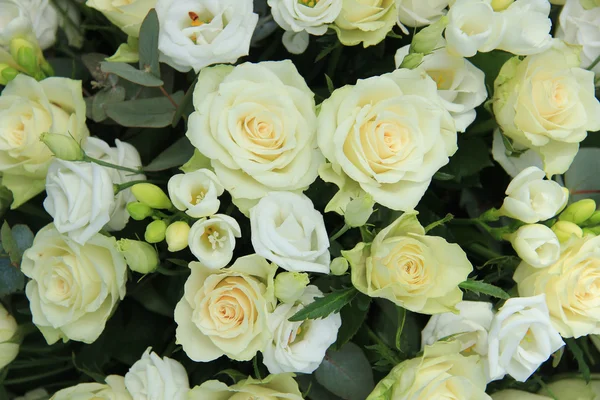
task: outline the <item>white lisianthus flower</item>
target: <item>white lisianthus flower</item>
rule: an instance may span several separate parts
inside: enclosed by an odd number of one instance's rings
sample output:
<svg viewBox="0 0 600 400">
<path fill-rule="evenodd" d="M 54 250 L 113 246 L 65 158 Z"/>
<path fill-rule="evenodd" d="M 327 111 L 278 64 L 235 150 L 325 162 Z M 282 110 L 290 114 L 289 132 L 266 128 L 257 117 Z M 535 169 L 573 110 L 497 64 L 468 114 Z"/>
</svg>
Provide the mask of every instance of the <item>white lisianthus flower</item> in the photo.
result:
<svg viewBox="0 0 600 400">
<path fill-rule="evenodd" d="M 5 366 L 9 364 L 17 357 L 19 350 L 19 343 L 16 342 L 15 337 L 18 326 L 13 316 L 9 314 L 2 304 L 0 304 L 0 370 L 2 370 Z"/>
<path fill-rule="evenodd" d="M 293 322 L 287 320 L 305 306 L 313 302 L 315 297 L 323 297 L 323 293 L 315 286 L 308 285 L 299 300 L 299 304 L 288 303 L 280 304 L 268 318 L 269 328 L 273 333 L 273 338 L 263 352 L 263 361 L 271 374 L 276 374 L 288 372 L 294 372 L 310 374 L 318 368 L 322 361 L 329 346 L 336 341 L 338 331 L 341 325 L 341 318 L 339 313 L 331 314 L 324 318 Z"/>
<path fill-rule="evenodd" d="M 521 259 L 533 267 L 538 268 L 544 268 L 556 262 L 560 256 L 561 250 L 561 246 L 555 233 L 549 227 L 539 224 L 534 224 L 530 225 L 524 225 L 511 235 L 510 240 L 513 247 Z"/>
<path fill-rule="evenodd" d="M 212 64 L 227 63 L 235 63 L 240 57 L 248 55 L 252 34 L 258 22 L 258 15 L 253 12 L 253 0 L 156 0 L 156 10 L 160 24 L 159 41 L 160 60 L 168 64 L 180 72 L 186 72 L 192 69 L 197 73 L 202 69 Z"/>
<path fill-rule="evenodd" d="M 405 27 L 415 28 L 430 25 L 446 14 L 446 10 L 451 0 L 396 0 L 396 5 L 398 13 L 398 26 L 400 27 L 404 34 L 409 34 L 409 30 Z"/>
<path fill-rule="evenodd" d="M 29 300 L 33 321 L 50 345 L 61 339 L 81 341 L 88 344 L 94 342 L 101 334 L 118 301 L 125 297 L 127 276 L 127 263 L 118 250 L 115 238 L 97 234 L 90 238 L 85 245 L 81 246 L 67 236 L 59 233 L 52 223 L 37 232 L 31 247 L 24 252 L 21 268 L 24 274 L 31 279 L 26 285 L 26 294 Z"/>
<path fill-rule="evenodd" d="M 86 5 L 99 11 L 111 22 L 118 27 L 129 36 L 138 38 L 140 28 L 143 21 L 146 16 L 151 9 L 156 6 L 158 0 L 87 0 Z"/>
<path fill-rule="evenodd" d="M 588 9 L 584 8 L 579 0 L 566 1 L 560 15 L 558 27 L 556 33 L 556 37 L 563 40 L 568 43 L 582 46 L 581 59 L 581 67 L 588 68 L 600 53 L 600 6 Z M 592 69 L 596 74 L 600 74 L 600 62 Z"/>
<path fill-rule="evenodd" d="M 250 209 L 252 244 L 256 253 L 275 263 L 282 268 L 290 271 L 299 272 L 306 271 L 310 272 L 329 273 L 330 256 L 329 249 L 329 241 L 323 217 L 315 208 L 311 200 L 304 195 L 287 192 L 274 192 L 261 199 L 257 205 Z"/>
<path fill-rule="evenodd" d="M 513 142 L 513 146 L 516 150 L 523 151 L 517 156 L 508 155 L 500 129 L 496 129 L 493 134 L 492 155 L 495 161 L 499 163 L 501 167 L 505 170 L 508 175 L 514 178 L 522 171 L 529 167 L 534 166 L 540 169 L 543 168 L 543 163 L 541 157 L 534 150 L 525 148 L 520 150 Z"/>
<path fill-rule="evenodd" d="M 494 317 L 489 331 L 488 342 L 488 364 L 490 381 L 501 379 L 507 374 L 511 376 L 517 381 L 524 382 L 556 351 L 562 347 L 564 343 L 558 331 L 552 325 L 544 294 L 532 297 L 521 297 L 508 299 Z"/>
<path fill-rule="evenodd" d="M 227 215 L 221 214 L 216 214 L 208 218 L 200 219 L 193 224 L 189 232 L 188 241 L 189 248 L 194 255 L 205 267 L 213 269 L 218 269 L 226 266 L 232 259 L 235 246 L 235 238 L 241 237 L 241 229 L 237 221 L 233 218 Z"/>
<path fill-rule="evenodd" d="M 103 228 L 110 220 L 110 216 L 115 207 L 114 189 L 111 177 L 107 169 L 97 164 L 84 162 L 72 162 L 56 159 L 49 167 L 46 183 L 47 196 L 44 202 L 44 208 L 53 218 L 57 230 L 61 233 L 66 234 L 78 244 L 83 245 Z"/>
<path fill-rule="evenodd" d="M 421 348 L 432 345 L 438 341 L 451 338 L 461 343 L 461 351 L 467 351 L 471 350 L 483 356 L 487 355 L 488 345 L 487 336 L 494 314 L 492 308 L 492 304 L 487 302 L 462 301 L 455 306 L 459 313 L 457 314 L 450 312 L 433 315 L 428 322 L 421 334 Z"/>
<path fill-rule="evenodd" d="M 213 215 L 218 211 L 220 204 L 218 197 L 223 194 L 224 189 L 216 175 L 211 171 L 207 169 L 200 169 L 195 171 L 183 174 L 178 174 L 171 177 L 168 183 L 168 188 L 169 196 L 175 207 L 194 218 L 201 218 Z"/>
<path fill-rule="evenodd" d="M 128 392 L 132 395 L 133 400 L 185 400 L 190 388 L 187 372 L 181 363 L 173 359 L 167 357 L 161 358 L 149 348 L 148 348 L 137 362 L 133 364 L 123 379 Z"/>
<path fill-rule="evenodd" d="M 546 50 L 552 46 L 552 37 L 550 33 L 552 25 L 549 15 L 551 7 L 548 0 L 517 0 L 505 10 L 499 13 L 504 22 L 504 34 L 500 42 L 496 48 L 517 55 L 527 55 L 540 53 Z"/>
<path fill-rule="evenodd" d="M 20 0 L 22 7 L 28 12 L 35 35 L 42 50 L 46 50 L 54 44 L 56 40 L 56 34 L 59 23 L 59 16 L 57 11 L 53 6 L 51 0 Z"/>
<path fill-rule="evenodd" d="M 131 396 L 128 392 L 125 386 L 123 377 L 115 375 L 110 375 L 105 378 L 106 384 L 96 383 L 84 383 L 63 389 L 57 392 L 52 396 L 51 400 L 71 400 L 75 399 L 106 400 L 133 400 Z"/>
<path fill-rule="evenodd" d="M 443 105 L 450 113 L 455 121 L 457 131 L 462 132 L 475 120 L 476 116 L 475 108 L 482 104 L 487 98 L 487 92 L 484 73 L 469 61 L 460 56 L 450 53 L 446 47 L 446 41 L 441 39 L 433 52 L 424 56 L 420 66 L 436 82 Z M 396 67 L 399 68 L 403 60 L 409 53 L 410 44 L 401 48 L 396 52 L 395 59 Z"/>
<path fill-rule="evenodd" d="M 22 36 L 34 36 L 31 16 L 26 8 L 17 0 L 0 0 L 0 10 L 2 10 L 0 17 L 0 47 L 8 47 L 12 38 Z"/>
<path fill-rule="evenodd" d="M 500 210 L 501 214 L 527 223 L 534 223 L 546 220 L 553 217 L 563 209 L 568 201 L 569 193 L 568 189 L 562 187 L 557 183 L 551 180 L 544 180 L 545 174 L 542 170 L 533 166 L 525 169 L 512 180 L 506 190 L 506 196 Z"/>
</svg>

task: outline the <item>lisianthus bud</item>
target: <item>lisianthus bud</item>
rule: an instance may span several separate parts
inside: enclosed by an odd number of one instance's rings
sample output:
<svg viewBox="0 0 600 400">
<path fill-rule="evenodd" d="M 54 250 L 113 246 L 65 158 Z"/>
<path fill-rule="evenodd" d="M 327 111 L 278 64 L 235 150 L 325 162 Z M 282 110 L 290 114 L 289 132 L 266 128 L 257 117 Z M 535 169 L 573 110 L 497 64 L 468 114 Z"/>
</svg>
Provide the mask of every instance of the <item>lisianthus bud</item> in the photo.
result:
<svg viewBox="0 0 600 400">
<path fill-rule="evenodd" d="M 293 272 L 282 272 L 277 275 L 275 279 L 275 295 L 282 303 L 293 303 L 300 298 L 310 281 L 307 273 Z"/>
<path fill-rule="evenodd" d="M 338 257 L 334 259 L 333 259 L 331 263 L 330 268 L 331 274 L 338 276 L 340 276 L 346 273 L 349 267 L 349 264 L 347 260 L 343 257 Z"/>
<path fill-rule="evenodd" d="M 149 243 L 157 243 L 163 241 L 165 238 L 166 233 L 167 225 L 165 221 L 159 220 L 155 220 L 149 224 L 146 228 L 145 235 L 145 240 Z"/>
<path fill-rule="evenodd" d="M 401 66 L 400 64 L 399 68 L 414 69 L 418 67 L 422 62 L 424 57 L 424 54 L 418 53 L 411 53 L 406 56 L 402 61 Z"/>
<path fill-rule="evenodd" d="M 596 204 L 594 200 L 590 199 L 584 199 L 574 203 L 570 205 L 560 214 L 559 219 L 561 221 L 569 221 L 575 223 L 576 225 L 580 225 L 593 215 L 596 210 Z"/>
<path fill-rule="evenodd" d="M 0 85 L 5 85 L 16 77 L 19 73 L 19 71 L 14 68 L 10 67 L 9 65 L 0 63 Z"/>
<path fill-rule="evenodd" d="M 153 184 L 147 183 L 140 183 L 133 186 L 131 190 L 133 194 L 138 201 L 143 203 L 154 209 L 169 209 L 173 207 L 171 202 L 165 192 L 157 186 Z"/>
<path fill-rule="evenodd" d="M 124 257 L 130 269 L 143 274 L 154 272 L 159 267 L 159 259 L 156 251 L 150 243 L 134 240 L 122 239 L 117 242 L 119 251 Z"/>
<path fill-rule="evenodd" d="M 344 216 L 346 224 L 352 227 L 359 227 L 365 225 L 371 215 L 373 211 L 374 202 L 372 196 L 366 194 L 366 195 L 358 197 L 350 201 L 346 207 Z"/>
<path fill-rule="evenodd" d="M 166 230 L 166 239 L 168 246 L 168 250 L 171 252 L 176 252 L 185 249 L 188 245 L 188 239 L 190 230 L 190 226 L 186 222 L 182 221 L 177 221 L 168 226 Z"/>
<path fill-rule="evenodd" d="M 12 39 L 9 46 L 11 55 L 18 65 L 22 67 L 30 75 L 34 76 L 40 72 L 38 56 L 40 51 L 37 45 L 23 38 L 18 37 L 13 39 Z"/>
<path fill-rule="evenodd" d="M 495 12 L 496 11 L 502 11 L 506 9 L 513 3 L 514 3 L 514 0 L 492 0 L 491 5 Z"/>
<path fill-rule="evenodd" d="M 131 202 L 126 205 L 127 210 L 131 217 L 135 220 L 142 220 L 148 217 L 153 214 L 153 209 L 147 205 L 141 202 Z"/>
<path fill-rule="evenodd" d="M 582 232 L 584 237 L 587 236 L 597 236 L 596 229 L 598 228 L 583 228 Z"/>
<path fill-rule="evenodd" d="M 448 16 L 442 16 L 439 20 L 418 32 L 413 38 L 410 48 L 410 53 L 430 54 L 437 46 L 442 36 L 442 34 L 448 23 Z"/>
<path fill-rule="evenodd" d="M 567 241 L 574 235 L 578 237 L 582 237 L 583 233 L 582 229 L 577 225 L 572 222 L 568 221 L 558 221 L 551 228 L 554 232 L 561 243 Z"/>
<path fill-rule="evenodd" d="M 585 221 L 585 225 L 588 226 L 593 226 L 600 225 L 600 210 L 593 212 L 592 216 Z"/>
<path fill-rule="evenodd" d="M 45 132 L 40 135 L 40 139 L 50 150 L 57 158 L 67 161 L 82 161 L 84 154 L 80 144 L 75 141 L 71 136 L 63 134 L 49 133 Z"/>
</svg>

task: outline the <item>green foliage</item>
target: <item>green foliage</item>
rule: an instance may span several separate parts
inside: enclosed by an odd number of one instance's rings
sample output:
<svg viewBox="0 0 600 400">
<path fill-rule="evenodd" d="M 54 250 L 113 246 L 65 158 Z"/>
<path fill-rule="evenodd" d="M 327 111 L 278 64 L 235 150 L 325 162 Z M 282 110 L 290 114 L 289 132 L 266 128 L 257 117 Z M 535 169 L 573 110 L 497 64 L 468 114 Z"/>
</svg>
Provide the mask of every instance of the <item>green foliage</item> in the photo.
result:
<svg viewBox="0 0 600 400">
<path fill-rule="evenodd" d="M 359 292 L 353 287 L 351 287 L 346 289 L 336 290 L 328 294 L 323 297 L 317 298 L 311 303 L 289 318 L 289 321 L 302 321 L 308 319 L 317 319 L 326 317 L 332 313 L 340 312 L 341 309 L 352 301 L 356 297 Z"/>
<path fill-rule="evenodd" d="M 167 97 L 152 98 L 135 100 L 131 100 L 123 102 L 106 104 L 105 107 L 106 114 L 116 122 L 123 126 L 130 127 L 142 127 L 157 128 L 169 126 L 173 118 L 176 108 Z M 180 92 L 175 94 L 171 97 L 177 102 L 184 95 Z"/>
<path fill-rule="evenodd" d="M 163 86 L 165 83 L 150 72 L 143 71 L 139 70 L 128 64 L 119 62 L 101 62 L 100 65 L 103 72 L 116 75 L 124 79 L 142 86 L 151 87 L 156 87 Z"/>
<path fill-rule="evenodd" d="M 496 286 L 480 281 L 472 280 L 468 280 L 459 284 L 459 288 L 470 291 L 478 295 L 483 294 L 505 300 L 509 299 L 510 295 L 500 288 Z"/>
<path fill-rule="evenodd" d="M 139 69 L 156 77 L 160 78 L 159 52 L 158 47 L 159 25 L 158 17 L 155 10 L 151 9 L 141 25 L 139 39 Z"/>
</svg>

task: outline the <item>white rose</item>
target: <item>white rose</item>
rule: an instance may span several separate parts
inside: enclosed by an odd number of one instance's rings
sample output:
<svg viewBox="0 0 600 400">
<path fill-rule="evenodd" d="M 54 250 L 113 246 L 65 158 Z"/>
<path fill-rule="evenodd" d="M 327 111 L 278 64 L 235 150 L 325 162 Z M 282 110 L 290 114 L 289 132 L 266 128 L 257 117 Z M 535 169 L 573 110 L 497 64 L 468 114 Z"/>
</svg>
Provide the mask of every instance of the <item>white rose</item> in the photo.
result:
<svg viewBox="0 0 600 400">
<path fill-rule="evenodd" d="M 132 400 L 132 396 L 128 393 L 124 383 L 124 378 L 116 375 L 110 375 L 105 378 L 106 384 L 96 383 L 84 383 L 63 389 L 55 393 L 51 398 L 51 400 L 72 400 L 76 399 L 97 400 Z"/>
<path fill-rule="evenodd" d="M 13 400 L 48 400 L 50 397 L 49 393 L 43 388 L 39 388 L 26 392 L 24 396 L 17 397 Z"/>
<path fill-rule="evenodd" d="M 523 151 L 517 156 L 508 156 L 507 151 L 500 129 L 496 129 L 493 134 L 492 155 L 495 161 L 499 163 L 501 167 L 505 170 L 508 175 L 514 178 L 525 169 L 531 166 L 543 168 L 543 163 L 541 157 L 533 149 L 521 149 L 515 148 L 515 150 Z M 513 147 L 518 147 L 513 144 Z"/>
<path fill-rule="evenodd" d="M 517 381 L 524 382 L 556 351 L 565 345 L 559 333 L 552 325 L 544 294 L 538 296 L 513 298 L 507 300 L 494 317 L 488 336 L 488 363 L 490 380 L 502 379 L 507 373 Z"/>
<path fill-rule="evenodd" d="M 422 341 L 421 348 L 432 345 L 436 342 L 451 337 L 461 343 L 461 351 L 468 351 L 472 350 L 483 356 L 487 354 L 488 340 L 487 342 L 488 333 L 494 314 L 492 308 L 492 304 L 487 302 L 462 301 L 455 306 L 459 311 L 459 314 L 449 312 L 432 316 L 423 330 L 421 334 Z"/>
<path fill-rule="evenodd" d="M 68 339 L 89 343 L 94 342 L 101 334 L 118 301 L 125 297 L 127 274 L 127 266 L 123 257 L 118 251 L 115 238 L 96 234 L 82 246 L 65 235 L 61 235 L 51 223 L 37 233 L 31 247 L 24 252 L 21 268 L 24 274 L 31 279 L 26 285 L 26 294 L 29 300 L 33 321 L 42 333 L 49 344 Z"/>
<path fill-rule="evenodd" d="M 161 358 L 149 348 L 148 348 L 139 360 L 135 362 L 124 377 L 124 382 L 128 391 L 132 396 L 134 400 L 185 400 L 190 388 L 187 372 L 181 363 L 173 359 L 167 357 Z"/>
<path fill-rule="evenodd" d="M 487 98 L 484 73 L 463 57 L 450 53 L 447 49 L 445 40 L 441 39 L 434 51 L 423 58 L 420 66 L 437 84 L 438 92 L 444 106 L 450 113 L 455 121 L 457 131 L 462 132 L 475 120 L 476 116 L 475 108 L 482 104 Z M 409 52 L 410 44 L 397 50 L 395 58 L 397 69 Z"/>
<path fill-rule="evenodd" d="M 561 247 L 558 239 L 555 233 L 549 227 L 539 224 L 521 226 L 515 233 L 511 235 L 510 240 L 513 247 L 521 259 L 536 268 L 543 268 L 552 264 L 558 260 L 561 252 Z"/>
<path fill-rule="evenodd" d="M 544 180 L 545 173 L 537 167 L 529 167 L 524 170 L 515 177 L 510 183 L 506 190 L 505 194 L 507 195 L 500 210 L 503 215 L 528 223 L 534 223 L 546 220 L 553 217 L 564 208 L 568 200 L 569 194 L 568 189 L 562 187 L 557 183 L 551 180 Z"/>
<path fill-rule="evenodd" d="M 184 174 L 178 174 L 171 177 L 168 183 L 168 190 L 170 198 L 176 208 L 195 218 L 201 218 L 213 215 L 218 211 L 220 204 L 218 197 L 223 194 L 224 189 L 216 175 L 211 171 L 207 169 L 200 169 L 195 171 Z"/>
<path fill-rule="evenodd" d="M 517 0 L 505 10 L 499 13 L 505 24 L 504 33 L 502 39 L 496 48 L 502 50 L 518 55 L 527 55 L 540 53 L 548 49 L 552 44 L 552 37 L 550 33 L 552 25 L 549 15 L 551 7 L 548 0 Z"/>
<path fill-rule="evenodd" d="M 186 72 L 192 69 L 197 73 L 203 68 L 212 64 L 227 63 L 235 63 L 240 57 L 248 55 L 252 34 L 258 22 L 258 15 L 253 12 L 253 0 L 158 0 L 155 5 L 160 25 L 159 40 L 160 60 L 168 64 L 180 72 Z"/>
<path fill-rule="evenodd" d="M 590 66 L 600 53 L 600 7 L 596 7 L 589 9 L 585 9 L 582 5 L 580 0 L 566 1 L 560 15 L 558 27 L 555 36 L 561 39 L 568 43 L 582 46 L 581 59 L 581 63 L 584 68 Z M 592 69 L 596 74 L 600 74 L 600 62 Z"/>
<path fill-rule="evenodd" d="M 49 168 L 46 183 L 47 196 L 43 203 L 46 211 L 53 217 L 56 228 L 60 233 L 68 234 L 71 239 L 82 245 L 101 230 L 110 221 L 110 216 L 115 207 L 114 196 L 114 187 L 109 173 L 106 168 L 93 163 L 81 162 L 72 162 L 56 159 Z"/>
<path fill-rule="evenodd" d="M 315 286 L 310 285 L 306 288 L 297 305 L 292 303 L 280 304 L 268 318 L 269 328 L 273 333 L 273 338 L 263 352 L 263 361 L 271 374 L 276 374 L 288 372 L 294 372 L 310 374 L 318 368 L 325 356 L 326 350 L 336 341 L 338 332 L 341 325 L 341 318 L 338 313 L 332 314 L 324 318 L 293 322 L 287 320 L 305 306 L 313 302 L 315 297 L 323 297 L 323 293 Z"/>
<path fill-rule="evenodd" d="M 91 137 L 87 139 L 83 147 L 88 156 L 117 165 L 129 168 L 138 169 L 142 167 L 140 155 L 136 148 L 130 144 L 121 141 L 117 139 L 115 141 L 116 147 L 111 147 L 104 141 L 100 139 Z M 129 188 L 119 192 L 115 197 L 115 204 L 110 215 L 110 219 L 105 228 L 110 231 L 121 231 L 126 225 L 130 216 L 126 209 L 128 203 L 136 200 Z M 113 184 L 122 184 L 133 181 L 146 180 L 145 175 L 122 171 L 112 168 L 106 168 L 110 175 Z"/>
<path fill-rule="evenodd" d="M 235 238 L 241 237 L 241 229 L 237 221 L 233 218 L 227 215 L 221 214 L 215 214 L 209 218 L 205 218 L 197 221 L 191 227 L 188 238 L 188 244 L 191 251 L 198 260 L 208 268 L 217 269 L 224 267 L 231 261 L 235 244 Z"/>
<path fill-rule="evenodd" d="M 329 249 L 329 241 L 323 217 L 315 208 L 311 200 L 306 196 L 288 192 L 274 192 L 261 199 L 257 205 L 250 209 L 252 244 L 256 253 L 266 258 L 285 270 L 299 272 L 304 271 L 324 273 L 329 273 L 330 254 Z"/>
<path fill-rule="evenodd" d="M 14 341 L 18 326 L 14 318 L 8 312 L 0 302 L 0 370 L 2 370 L 5 366 L 9 364 L 17 357 L 19 350 L 19 344 Z"/>
<path fill-rule="evenodd" d="M 38 41 L 40 47 L 43 51 L 49 48 L 56 42 L 56 34 L 59 23 L 59 14 L 52 4 L 52 1 L 48 0 L 20 0 L 23 6 L 28 12 L 32 22 L 33 30 Z"/>
<path fill-rule="evenodd" d="M 99 11 L 111 22 L 122 30 L 129 36 L 138 38 L 141 25 L 148 12 L 156 5 L 157 0 L 87 0 L 86 5 Z"/>
<path fill-rule="evenodd" d="M 404 34 L 409 34 L 409 30 L 405 27 L 409 27 L 413 28 L 426 26 L 431 24 L 438 20 L 442 16 L 446 14 L 446 9 L 451 1 L 447 0 L 396 0 L 396 4 L 398 12 L 398 24 Z"/>
<path fill-rule="evenodd" d="M 0 0 L 0 9 L 2 13 L 0 17 L 0 47 L 8 47 L 12 38 L 23 36 L 27 36 L 33 34 L 33 29 L 31 17 L 28 10 L 17 0 Z"/>
<path fill-rule="evenodd" d="M 312 35 L 323 35 L 327 30 L 328 24 L 333 23 L 339 14 L 342 8 L 343 0 L 320 0 L 316 1 L 312 0 L 267 0 L 267 4 L 271 7 L 271 12 L 274 19 L 280 27 L 287 31 L 299 32 L 304 31 Z"/>
</svg>

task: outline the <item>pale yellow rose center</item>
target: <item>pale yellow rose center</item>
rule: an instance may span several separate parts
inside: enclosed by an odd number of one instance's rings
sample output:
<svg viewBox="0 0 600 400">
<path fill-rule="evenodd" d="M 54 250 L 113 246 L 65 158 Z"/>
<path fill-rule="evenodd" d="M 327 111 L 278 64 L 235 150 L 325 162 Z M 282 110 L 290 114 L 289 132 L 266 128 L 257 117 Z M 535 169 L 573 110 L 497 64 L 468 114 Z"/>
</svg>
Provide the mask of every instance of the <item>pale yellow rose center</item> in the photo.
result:
<svg viewBox="0 0 600 400">
<path fill-rule="evenodd" d="M 586 308 L 593 308 L 600 307 L 600 263 L 594 260 L 590 260 L 587 267 L 580 276 L 577 287 L 575 291 L 575 295 L 579 302 Z"/>
<path fill-rule="evenodd" d="M 70 302 L 73 292 L 74 279 L 67 264 L 74 265 L 78 262 L 71 255 L 62 257 L 59 261 L 59 263 L 54 266 L 49 274 L 45 276 L 44 282 L 45 290 L 45 298 L 52 303 L 63 304 L 65 305 Z"/>
<path fill-rule="evenodd" d="M 205 304 L 206 310 L 209 314 L 200 315 L 196 322 L 210 330 L 214 330 L 220 332 L 233 332 L 242 324 L 255 321 L 257 317 L 255 309 L 254 303 L 243 289 L 248 287 L 248 283 L 242 277 L 226 277 L 214 288 L 210 297 Z M 210 317 L 210 324 L 205 318 Z"/>
<path fill-rule="evenodd" d="M 317 4 L 318 4 L 320 0 L 297 0 L 299 4 L 301 4 L 309 7 L 313 7 Z"/>
<path fill-rule="evenodd" d="M 404 240 L 399 243 L 389 244 L 389 253 L 378 260 L 378 264 L 384 267 L 378 269 L 372 276 L 373 283 L 380 287 L 388 286 L 390 283 L 399 284 L 404 287 L 410 292 L 417 292 L 424 288 L 431 280 L 429 271 L 426 266 L 423 251 L 417 242 L 410 240 Z"/>
</svg>

